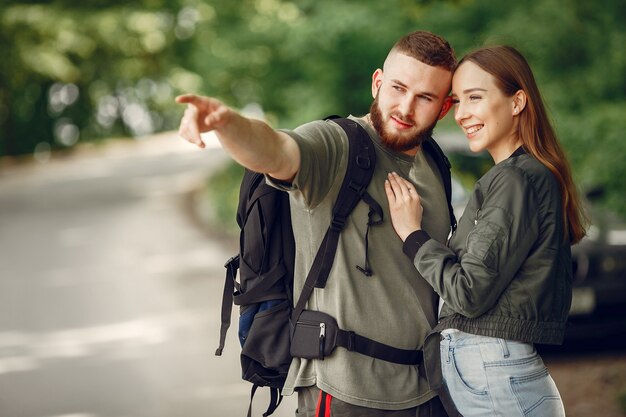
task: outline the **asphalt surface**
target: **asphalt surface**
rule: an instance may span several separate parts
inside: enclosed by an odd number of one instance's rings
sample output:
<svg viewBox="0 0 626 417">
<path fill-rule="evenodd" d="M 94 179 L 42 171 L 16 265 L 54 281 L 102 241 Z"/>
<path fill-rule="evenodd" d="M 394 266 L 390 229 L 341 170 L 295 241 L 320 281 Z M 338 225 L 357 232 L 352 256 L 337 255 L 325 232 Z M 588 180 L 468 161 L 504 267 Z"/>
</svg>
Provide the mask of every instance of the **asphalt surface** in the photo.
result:
<svg viewBox="0 0 626 417">
<path fill-rule="evenodd" d="M 234 252 L 234 242 L 208 236 L 190 214 L 193 193 L 212 171 L 227 161 L 222 151 L 212 146 L 202 151 L 170 134 L 132 142 L 116 142 L 64 156 L 54 156 L 48 161 L 0 165 L 0 417 L 146 417 L 245 416 L 249 401 L 249 385 L 240 379 L 239 350 L 233 324 L 223 357 L 213 356 L 217 344 L 225 260 Z M 288 399 L 275 414 L 279 417 L 293 415 L 295 399 Z M 255 414 L 265 406 L 266 394 L 260 393 L 255 400 Z"/>
</svg>

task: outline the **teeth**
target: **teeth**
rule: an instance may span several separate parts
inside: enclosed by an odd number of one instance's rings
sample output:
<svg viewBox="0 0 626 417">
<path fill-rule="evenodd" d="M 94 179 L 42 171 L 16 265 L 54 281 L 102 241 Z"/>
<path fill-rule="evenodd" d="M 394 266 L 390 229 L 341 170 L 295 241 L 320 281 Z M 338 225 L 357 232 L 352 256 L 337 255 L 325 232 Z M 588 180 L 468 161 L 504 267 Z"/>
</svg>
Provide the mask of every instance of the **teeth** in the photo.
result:
<svg viewBox="0 0 626 417">
<path fill-rule="evenodd" d="M 480 126 L 473 126 L 466 129 L 466 131 L 468 134 L 472 134 L 482 129 L 483 126 L 482 125 Z"/>
</svg>

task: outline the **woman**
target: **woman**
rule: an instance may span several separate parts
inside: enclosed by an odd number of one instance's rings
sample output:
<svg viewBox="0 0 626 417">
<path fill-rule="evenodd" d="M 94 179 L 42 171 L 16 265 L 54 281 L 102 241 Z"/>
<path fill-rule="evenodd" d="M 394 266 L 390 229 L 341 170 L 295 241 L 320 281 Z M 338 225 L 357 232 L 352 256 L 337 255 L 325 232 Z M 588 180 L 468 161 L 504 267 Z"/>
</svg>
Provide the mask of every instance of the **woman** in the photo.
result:
<svg viewBox="0 0 626 417">
<path fill-rule="evenodd" d="M 558 390 L 534 347 L 534 343 L 562 344 L 571 298 L 571 244 L 578 242 L 585 234 L 585 218 L 566 159 L 549 121 L 531 70 L 520 53 L 507 45 L 479 49 L 465 56 L 459 63 L 453 77 L 452 99 L 455 103 L 455 119 L 469 140 L 470 149 L 475 152 L 487 150 L 496 164 L 477 183 L 456 231 L 446 246 L 434 240 L 421 228 L 422 208 L 417 194 L 411 183 L 392 172 L 385 184 L 394 228 L 404 242 L 403 251 L 413 259 L 417 269 L 443 299 L 438 328 L 443 336 L 440 344 L 443 379 L 454 402 L 463 416 L 565 416 L 564 409 Z"/>
</svg>

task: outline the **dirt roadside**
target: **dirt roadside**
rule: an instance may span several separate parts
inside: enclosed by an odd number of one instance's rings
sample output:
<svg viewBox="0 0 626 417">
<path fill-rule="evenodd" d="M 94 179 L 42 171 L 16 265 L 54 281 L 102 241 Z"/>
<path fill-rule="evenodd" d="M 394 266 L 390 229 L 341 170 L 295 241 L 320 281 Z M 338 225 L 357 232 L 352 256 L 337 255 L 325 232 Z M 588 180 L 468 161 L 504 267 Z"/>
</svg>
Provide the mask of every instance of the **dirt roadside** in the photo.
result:
<svg viewBox="0 0 626 417">
<path fill-rule="evenodd" d="M 607 353 L 587 353 L 560 355 L 553 353 L 543 355 L 544 361 L 557 385 L 562 396 L 568 417 L 626 417 L 626 351 Z"/>
</svg>

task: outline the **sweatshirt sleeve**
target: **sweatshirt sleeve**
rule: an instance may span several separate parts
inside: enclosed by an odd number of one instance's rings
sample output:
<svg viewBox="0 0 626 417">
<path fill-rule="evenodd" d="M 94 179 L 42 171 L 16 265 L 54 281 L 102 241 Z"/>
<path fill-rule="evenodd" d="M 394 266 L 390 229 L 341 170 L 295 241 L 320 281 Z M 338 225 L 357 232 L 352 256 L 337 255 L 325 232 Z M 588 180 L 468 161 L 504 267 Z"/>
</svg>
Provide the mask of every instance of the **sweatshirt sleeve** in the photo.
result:
<svg viewBox="0 0 626 417">
<path fill-rule="evenodd" d="M 428 239 L 422 234 L 417 235 L 407 238 L 404 249 L 407 254 L 414 253 L 417 247 L 414 263 L 419 272 L 450 307 L 460 314 L 470 318 L 478 317 L 493 307 L 512 280 L 527 257 L 538 236 L 538 200 L 533 188 L 519 168 L 508 167 L 501 170 L 488 185 L 480 210 L 475 214 L 474 226 L 468 234 L 463 248 L 457 248 L 456 252 L 433 239 Z"/>
</svg>

